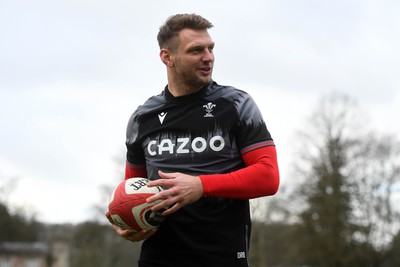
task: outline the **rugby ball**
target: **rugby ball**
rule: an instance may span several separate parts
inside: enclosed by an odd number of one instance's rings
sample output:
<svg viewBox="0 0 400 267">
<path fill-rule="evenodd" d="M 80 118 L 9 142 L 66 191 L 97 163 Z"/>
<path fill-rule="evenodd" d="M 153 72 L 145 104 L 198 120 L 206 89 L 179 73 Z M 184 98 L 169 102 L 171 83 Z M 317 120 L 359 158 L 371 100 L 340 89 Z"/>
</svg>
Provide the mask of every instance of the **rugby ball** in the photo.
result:
<svg viewBox="0 0 400 267">
<path fill-rule="evenodd" d="M 148 231 L 161 225 L 164 219 L 162 214 L 163 210 L 152 212 L 151 207 L 163 201 L 161 200 L 150 203 L 145 202 L 147 198 L 163 190 L 162 187 L 147 187 L 148 179 L 146 178 L 136 177 L 123 180 L 114 190 L 109 200 L 108 207 L 112 220 L 119 226 L 124 229 L 130 229 L 136 232 L 143 230 Z"/>
</svg>

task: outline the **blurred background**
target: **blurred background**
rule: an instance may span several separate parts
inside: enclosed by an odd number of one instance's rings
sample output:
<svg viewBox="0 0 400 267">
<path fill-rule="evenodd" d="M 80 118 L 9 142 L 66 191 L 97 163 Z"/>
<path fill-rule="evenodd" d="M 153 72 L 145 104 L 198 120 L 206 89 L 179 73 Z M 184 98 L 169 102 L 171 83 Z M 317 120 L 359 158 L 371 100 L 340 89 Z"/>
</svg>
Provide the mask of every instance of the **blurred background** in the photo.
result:
<svg viewBox="0 0 400 267">
<path fill-rule="evenodd" d="M 36 255 L 29 266 L 62 267 L 134 266 L 140 244 L 128 244 L 116 237 L 103 216 L 111 189 L 122 179 L 125 159 L 125 133 L 127 122 L 132 112 L 150 96 L 160 93 L 166 84 L 165 68 L 159 59 L 156 38 L 159 26 L 171 15 L 178 13 L 197 13 L 210 20 L 216 26 L 209 32 L 216 43 L 215 52 L 216 59 L 213 77 L 217 83 L 234 86 L 250 93 L 258 105 L 277 146 L 281 175 L 281 188 L 277 195 L 252 201 L 254 223 L 251 250 L 251 266 L 400 266 L 399 202 L 400 198 L 400 79 L 398 74 L 400 58 L 400 2 L 391 0 L 305 1 L 284 0 L 214 1 L 146 1 L 64 0 L 52 1 L 2 0 L 0 7 L 0 262 L 13 262 L 25 255 Z"/>
</svg>

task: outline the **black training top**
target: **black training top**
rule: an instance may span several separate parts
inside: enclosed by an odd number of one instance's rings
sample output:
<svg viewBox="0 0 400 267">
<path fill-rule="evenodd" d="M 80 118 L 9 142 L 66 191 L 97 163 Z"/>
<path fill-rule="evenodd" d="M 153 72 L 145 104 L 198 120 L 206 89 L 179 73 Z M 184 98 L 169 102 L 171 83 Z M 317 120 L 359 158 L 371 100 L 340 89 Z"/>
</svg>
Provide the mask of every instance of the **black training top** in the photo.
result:
<svg viewBox="0 0 400 267">
<path fill-rule="evenodd" d="M 213 82 L 192 95 L 174 97 L 166 88 L 161 94 L 150 98 L 134 112 L 130 119 L 127 130 L 127 162 L 136 165 L 146 165 L 148 178 L 152 180 L 159 178 L 157 173 L 158 169 L 165 172 L 180 172 L 193 175 L 226 173 L 243 168 L 242 154 L 249 151 L 249 147 L 255 144 L 272 140 L 258 108 L 252 98 L 245 92 L 229 86 L 222 86 Z M 250 220 L 249 201 L 224 198 L 203 197 L 198 201 L 185 207 L 166 217 L 156 234 L 143 242 L 139 266 L 189 267 L 248 267 L 248 253 L 251 224 Z"/>
</svg>

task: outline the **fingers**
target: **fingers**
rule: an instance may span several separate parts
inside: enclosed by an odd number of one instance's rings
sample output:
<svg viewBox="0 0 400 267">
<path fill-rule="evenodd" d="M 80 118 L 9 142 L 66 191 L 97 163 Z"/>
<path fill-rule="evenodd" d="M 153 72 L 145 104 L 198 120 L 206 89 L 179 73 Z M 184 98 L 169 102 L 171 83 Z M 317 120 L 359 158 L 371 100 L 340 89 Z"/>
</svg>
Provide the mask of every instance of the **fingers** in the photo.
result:
<svg viewBox="0 0 400 267">
<path fill-rule="evenodd" d="M 143 230 L 139 232 L 134 232 L 130 230 L 123 230 L 125 231 L 121 236 L 127 240 L 131 241 L 132 242 L 138 242 L 146 239 L 153 235 L 158 230 L 155 228 L 148 231 L 144 230 Z"/>
<path fill-rule="evenodd" d="M 158 171 L 158 173 L 161 179 L 149 181 L 147 184 L 148 187 L 159 186 L 166 187 L 170 187 L 173 185 L 173 181 L 170 180 L 176 178 L 179 173 L 165 173 L 161 171 Z"/>
<path fill-rule="evenodd" d="M 172 179 L 176 177 L 179 173 L 167 173 L 160 171 L 158 171 L 158 174 L 161 178 L 166 179 Z"/>
<path fill-rule="evenodd" d="M 177 211 L 184 206 L 181 203 L 177 202 L 173 205 L 173 206 L 168 209 L 167 209 L 161 214 L 164 216 L 170 215 L 171 214 Z"/>
<path fill-rule="evenodd" d="M 165 210 L 162 214 L 165 215 L 171 214 L 173 212 L 179 209 L 179 208 L 184 205 L 176 205 L 179 203 L 183 201 L 183 200 L 180 196 L 179 191 L 173 188 L 169 188 L 154 195 L 146 199 L 147 204 L 148 203 L 154 203 L 158 201 L 158 203 L 154 205 L 151 209 L 154 211 Z"/>
<path fill-rule="evenodd" d="M 178 197 L 172 197 L 170 196 L 163 201 L 155 205 L 150 209 L 153 211 L 165 210 L 162 213 L 163 216 L 166 216 L 175 212 L 184 206 L 185 206 L 184 201 L 180 200 L 180 198 Z M 150 203 L 152 202 L 150 198 L 149 199 Z"/>
<path fill-rule="evenodd" d="M 111 223 L 114 230 L 117 234 L 123 238 L 132 242 L 136 242 L 144 240 L 148 238 L 154 234 L 158 230 L 155 228 L 148 231 L 144 230 L 137 232 L 134 231 L 129 229 L 124 229 L 115 224 L 111 217 L 111 215 L 107 210 L 106 215 L 106 216 L 110 223 Z"/>
<path fill-rule="evenodd" d="M 175 173 L 166 173 L 159 171 L 158 173 L 161 179 L 155 180 L 148 182 L 147 186 L 151 187 L 154 186 L 160 186 L 166 189 L 146 199 L 147 203 L 159 202 L 152 207 L 152 211 L 158 211 L 164 209 L 163 215 L 168 215 L 174 212 L 187 205 L 196 201 L 202 197 L 203 193 L 203 187 L 201 181 L 199 177 L 185 174 L 177 172 Z"/>
<path fill-rule="evenodd" d="M 166 201 L 172 198 L 171 197 L 173 194 L 174 196 L 174 190 L 170 189 L 167 189 L 162 191 L 147 198 L 146 201 L 148 203 L 157 202 L 155 201 L 162 200 Z M 167 201 L 170 202 L 172 201 Z M 171 202 L 170 204 L 172 204 Z"/>
<path fill-rule="evenodd" d="M 111 217 L 111 215 L 109 211 L 107 211 L 106 214 L 105 214 L 108 220 L 111 224 L 114 224 L 114 222 Z"/>
</svg>

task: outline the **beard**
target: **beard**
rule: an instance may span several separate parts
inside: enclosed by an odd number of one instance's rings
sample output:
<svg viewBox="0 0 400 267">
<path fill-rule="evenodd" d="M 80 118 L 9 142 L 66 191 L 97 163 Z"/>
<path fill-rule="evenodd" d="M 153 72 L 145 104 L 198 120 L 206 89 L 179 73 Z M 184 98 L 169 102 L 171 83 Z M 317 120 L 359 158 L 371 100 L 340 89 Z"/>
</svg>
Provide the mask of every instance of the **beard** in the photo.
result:
<svg viewBox="0 0 400 267">
<path fill-rule="evenodd" d="M 203 76 L 199 75 L 194 67 L 192 67 L 188 68 L 182 65 L 180 60 L 176 60 L 175 63 L 175 69 L 176 75 L 175 80 L 176 84 L 180 86 L 181 88 L 185 88 L 193 90 L 197 90 L 204 86 L 208 85 L 211 81 L 211 75 L 209 76 Z"/>
</svg>

